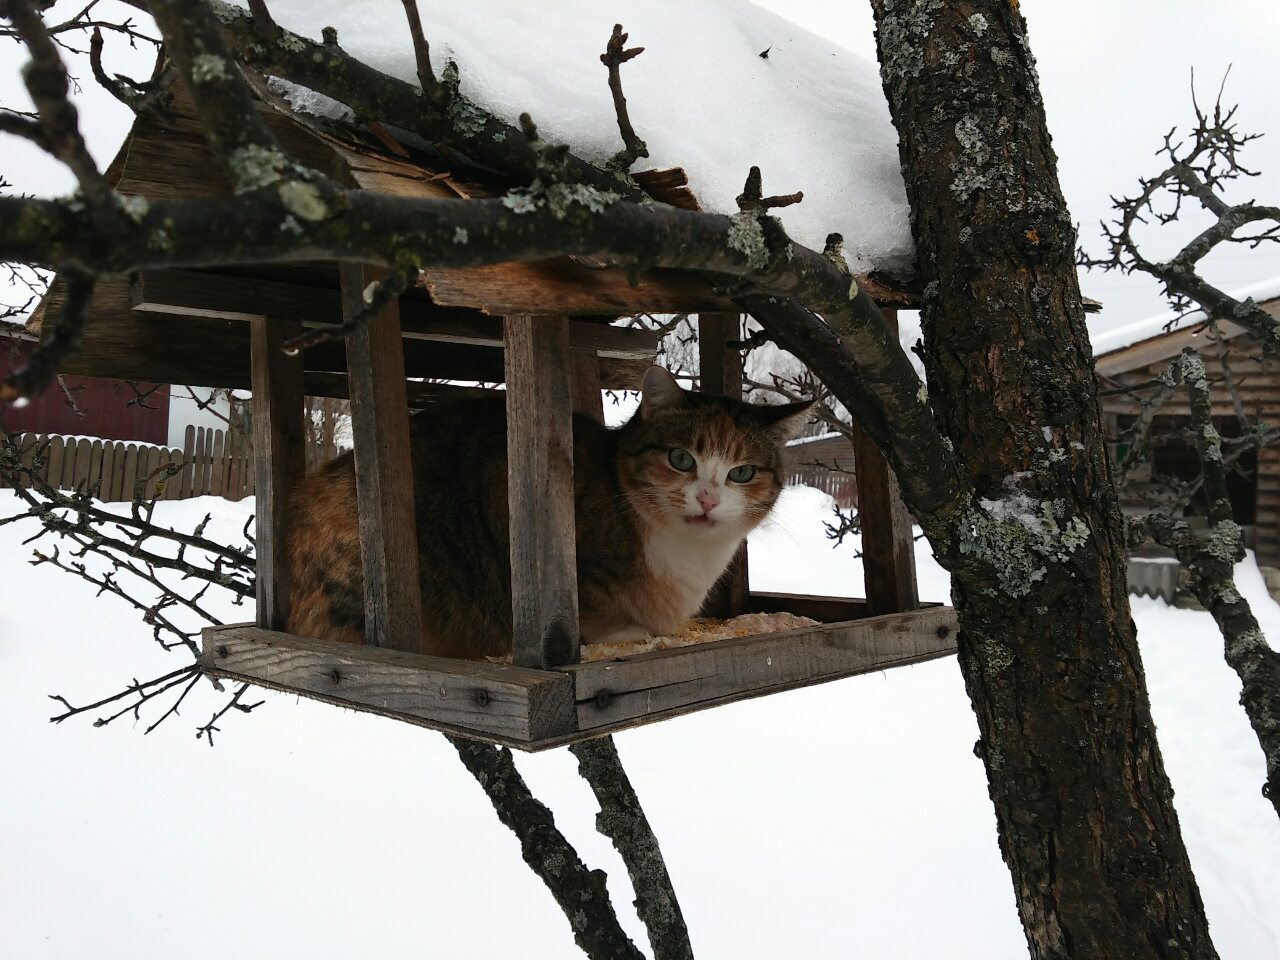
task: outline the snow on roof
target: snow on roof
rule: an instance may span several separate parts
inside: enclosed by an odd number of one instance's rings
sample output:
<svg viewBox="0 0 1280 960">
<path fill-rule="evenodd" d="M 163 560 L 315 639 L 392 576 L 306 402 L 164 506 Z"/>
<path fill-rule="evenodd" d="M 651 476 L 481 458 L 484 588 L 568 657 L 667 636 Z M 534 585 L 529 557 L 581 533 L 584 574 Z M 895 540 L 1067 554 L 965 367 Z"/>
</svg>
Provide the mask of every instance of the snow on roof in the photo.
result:
<svg viewBox="0 0 1280 960">
<path fill-rule="evenodd" d="M 1104 332 L 1090 334 L 1093 352 L 1096 357 L 1125 348 L 1141 341 L 1160 336 L 1167 332 L 1194 326 L 1207 320 L 1204 310 L 1195 310 L 1180 318 L 1173 312 L 1169 311 Z M 1259 304 L 1280 298 L 1280 276 L 1276 276 L 1230 292 L 1232 298 L 1242 302 L 1250 297 Z"/>
<path fill-rule="evenodd" d="M 795 241 L 820 249 L 828 232 L 842 232 L 854 271 L 909 269 L 913 253 L 896 139 L 875 64 L 743 0 L 701 0 L 697 3 L 650 0 L 558 0 L 549 4 L 524 0 L 472 0 L 460 4 L 419 3 L 436 73 L 449 57 L 459 62 L 462 92 L 508 123 L 529 111 L 544 138 L 567 143 L 587 160 L 606 160 L 621 148 L 606 72 L 599 59 L 615 22 L 630 34 L 628 46 L 645 46 L 645 53 L 621 68 L 631 121 L 651 152 L 635 169 L 683 167 L 704 209 L 733 213 L 750 165 L 761 167 L 765 195 L 804 191 L 804 202 L 777 212 Z M 282 26 L 318 41 L 322 26 L 336 26 L 340 45 L 350 54 L 387 73 L 416 84 L 416 68 L 401 0 L 272 0 L 271 14 Z"/>
</svg>

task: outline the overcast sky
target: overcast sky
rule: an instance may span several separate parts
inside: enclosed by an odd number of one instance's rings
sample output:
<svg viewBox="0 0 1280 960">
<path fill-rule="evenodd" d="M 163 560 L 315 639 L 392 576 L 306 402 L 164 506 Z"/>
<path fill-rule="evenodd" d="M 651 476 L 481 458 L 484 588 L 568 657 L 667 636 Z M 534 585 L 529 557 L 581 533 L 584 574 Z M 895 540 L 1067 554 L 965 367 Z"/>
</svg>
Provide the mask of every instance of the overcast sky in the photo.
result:
<svg viewBox="0 0 1280 960">
<path fill-rule="evenodd" d="M 1138 177 L 1162 169 L 1154 154 L 1170 126 L 1187 124 L 1190 115 L 1189 76 L 1194 66 L 1202 105 L 1211 102 L 1228 65 L 1232 65 L 1225 98 L 1240 104 L 1238 120 L 1242 129 L 1268 134 L 1251 146 L 1244 159 L 1263 174 L 1240 185 L 1233 199 L 1253 198 L 1280 204 L 1280 87 L 1275 83 L 1274 64 L 1280 45 L 1280 4 L 1275 0 L 1071 0 L 1023 0 L 1060 168 L 1065 193 L 1086 244 L 1101 253 L 1097 222 L 1108 214 L 1108 195 L 1134 190 Z M 872 60 L 875 54 L 869 3 L 858 0 L 760 0 L 761 5 Z M 1105 329 L 1161 312 L 1165 305 L 1154 284 L 1139 277 L 1093 274 L 1082 277 L 1084 293 L 1105 303 L 1104 314 L 1091 322 L 1095 329 Z M 45 194 L 69 190 L 71 179 L 56 165 L 13 138 L 0 138 L 0 171 L 22 189 Z M 1205 261 L 1207 277 L 1227 291 L 1280 274 L 1280 244 L 1253 252 L 1236 246 Z M 88 82 L 83 100 L 83 121 L 91 148 L 103 166 L 111 159 L 129 123 L 129 113 Z M 0 103 L 20 103 L 26 99 L 18 85 L 16 47 L 7 49 L 0 70 Z M 148 55 L 132 58 L 118 44 L 110 48 L 109 67 L 146 75 Z M 1154 241 L 1156 254 L 1169 255 L 1182 236 L 1166 230 Z M 1188 231 L 1197 231 L 1207 225 L 1204 217 L 1189 222 Z M 109 0 L 98 9 L 107 12 L 113 8 Z M 52 15 L 72 4 L 61 2 Z"/>
<path fill-rule="evenodd" d="M 1190 70 L 1194 68 L 1201 107 L 1211 104 L 1227 67 L 1232 66 L 1223 100 L 1241 105 L 1237 117 L 1241 129 L 1266 135 L 1248 148 L 1243 160 L 1263 175 L 1242 184 L 1228 199 L 1280 204 L 1280 86 L 1275 79 L 1275 64 L 1280 45 L 1280 1 L 1265 0 L 1021 0 L 1033 52 L 1037 59 L 1050 130 L 1060 161 L 1060 176 L 1073 218 L 1081 225 L 1081 239 L 1095 255 L 1104 252 L 1097 223 L 1109 215 L 1109 195 L 1134 192 L 1138 176 L 1155 174 L 1163 168 L 1155 154 L 1171 126 L 1186 127 L 1191 119 Z M 756 0 L 762 6 L 871 60 L 876 56 L 869 2 L 826 0 Z M 1104 313 L 1090 321 L 1097 331 L 1164 311 L 1166 306 L 1156 284 L 1137 277 L 1094 273 L 1081 275 L 1084 294 L 1104 302 Z M 1280 274 L 1280 243 L 1269 249 L 1232 248 L 1205 260 L 1205 276 L 1227 291 Z M 1186 235 L 1168 228 L 1151 247 L 1163 257 L 1173 254 Z M 1209 221 L 1203 215 L 1189 222 L 1191 234 L 1203 229 Z"/>
</svg>

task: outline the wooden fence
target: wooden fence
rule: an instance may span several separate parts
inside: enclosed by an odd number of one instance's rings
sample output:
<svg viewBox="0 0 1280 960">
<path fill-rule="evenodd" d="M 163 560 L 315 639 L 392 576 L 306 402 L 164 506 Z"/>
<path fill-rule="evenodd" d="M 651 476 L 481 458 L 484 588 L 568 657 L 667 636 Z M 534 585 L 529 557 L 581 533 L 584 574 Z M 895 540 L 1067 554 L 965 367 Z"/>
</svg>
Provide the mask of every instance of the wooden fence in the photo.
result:
<svg viewBox="0 0 1280 960">
<path fill-rule="evenodd" d="M 783 468 L 787 483 L 813 486 L 830 494 L 842 508 L 856 507 L 858 502 L 852 446 L 845 437 L 838 435 L 827 435 L 792 442 L 783 450 Z"/>
<path fill-rule="evenodd" d="M 183 449 L 136 443 L 33 434 L 10 434 L 10 439 L 17 441 L 25 465 L 42 461 L 34 473 L 52 486 L 66 490 L 98 486 L 98 498 L 104 501 L 129 501 L 137 494 L 143 498 L 178 499 L 211 495 L 237 500 L 254 494 L 253 454 L 240 432 L 187 427 Z M 180 469 L 169 477 L 166 468 L 175 463 Z M 0 477 L 0 487 L 8 484 Z"/>
</svg>

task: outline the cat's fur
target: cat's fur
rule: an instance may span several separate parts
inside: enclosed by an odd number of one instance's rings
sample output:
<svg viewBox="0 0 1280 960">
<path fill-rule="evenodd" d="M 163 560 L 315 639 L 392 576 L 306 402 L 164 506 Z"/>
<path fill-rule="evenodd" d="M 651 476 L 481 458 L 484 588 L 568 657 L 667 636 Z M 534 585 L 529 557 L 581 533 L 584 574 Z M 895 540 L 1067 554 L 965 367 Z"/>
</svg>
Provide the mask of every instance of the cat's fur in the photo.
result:
<svg viewBox="0 0 1280 960">
<path fill-rule="evenodd" d="M 765 518 L 781 491 L 780 448 L 804 420 L 808 404 L 760 406 L 682 390 L 669 374 L 655 366 L 645 375 L 641 407 L 625 426 L 612 430 L 583 415 L 574 417 L 574 471 L 577 564 L 581 636 L 585 644 L 671 633 L 695 613 L 747 533 Z M 424 629 L 432 652 L 457 657 L 495 656 L 511 652 L 511 619 L 505 404 L 503 397 L 438 402 L 410 421 Z M 288 549 L 291 572 L 289 633 L 356 642 L 363 639 L 362 577 L 353 462 L 350 453 L 322 467 L 300 483 L 293 495 Z M 671 450 L 683 450 L 697 459 L 691 472 L 672 465 Z M 733 482 L 727 472 L 745 464 L 757 468 L 750 482 Z"/>
</svg>

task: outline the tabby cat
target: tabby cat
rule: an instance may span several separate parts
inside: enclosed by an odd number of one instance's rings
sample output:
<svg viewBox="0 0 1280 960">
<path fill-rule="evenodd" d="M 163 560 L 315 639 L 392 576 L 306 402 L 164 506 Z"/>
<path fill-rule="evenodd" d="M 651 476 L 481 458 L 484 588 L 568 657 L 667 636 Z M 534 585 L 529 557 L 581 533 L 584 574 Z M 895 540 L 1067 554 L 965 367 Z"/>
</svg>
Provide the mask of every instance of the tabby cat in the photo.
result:
<svg viewBox="0 0 1280 960">
<path fill-rule="evenodd" d="M 581 636 L 584 643 L 619 641 L 672 633 L 693 616 L 749 531 L 766 517 L 781 492 L 780 449 L 806 419 L 809 403 L 765 407 L 683 390 L 667 371 L 653 366 L 644 375 L 640 407 L 627 424 L 612 430 L 583 414 L 573 417 L 577 565 Z M 510 653 L 511 635 L 505 400 L 500 397 L 438 401 L 411 420 L 411 440 L 424 628 L 430 651 L 441 655 L 474 658 Z M 348 453 L 307 476 L 293 493 L 288 551 L 291 574 L 289 633 L 359 643 L 363 635 L 362 575 L 353 459 Z"/>
</svg>

